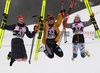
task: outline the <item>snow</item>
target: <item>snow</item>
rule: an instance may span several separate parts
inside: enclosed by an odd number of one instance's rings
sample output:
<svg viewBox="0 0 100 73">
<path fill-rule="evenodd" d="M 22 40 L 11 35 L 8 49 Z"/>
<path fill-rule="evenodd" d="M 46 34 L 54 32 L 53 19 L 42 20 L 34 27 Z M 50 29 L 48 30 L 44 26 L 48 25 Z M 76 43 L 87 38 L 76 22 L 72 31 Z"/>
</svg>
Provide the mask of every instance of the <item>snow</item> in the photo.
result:
<svg viewBox="0 0 100 73">
<path fill-rule="evenodd" d="M 9 65 L 10 60 L 9 62 L 6 58 L 6 57 L 8 53 L 11 49 L 11 42 L 12 36 L 12 32 L 8 31 L 5 31 L 4 40 L 3 38 L 2 48 L 0 50 L 0 73 L 100 73 L 100 56 L 99 58 L 100 52 L 99 54 L 100 50 L 99 44 L 100 46 L 100 41 L 97 39 L 92 40 L 92 37 L 88 38 L 86 36 L 85 42 L 86 40 L 85 46 L 86 50 L 88 50 L 90 52 L 91 56 L 90 58 L 87 57 L 83 59 L 80 55 L 80 51 L 78 51 L 78 55 L 76 59 L 73 61 L 71 61 L 72 53 L 72 44 L 71 42 L 72 38 L 70 37 L 68 37 L 68 43 L 64 44 L 62 40 L 61 47 L 64 53 L 64 57 L 60 58 L 59 57 L 55 55 L 56 56 L 52 59 L 49 59 L 43 52 L 39 53 L 39 57 L 37 62 L 34 61 L 34 55 L 36 44 L 36 39 L 35 41 L 33 53 L 31 62 L 33 63 L 29 64 L 28 62 L 29 58 L 28 59 L 26 62 L 15 62 L 11 68 Z M 73 19 L 76 14 L 80 14 L 81 18 L 82 21 L 86 21 L 89 20 L 89 16 L 87 10 L 85 9 L 82 10 L 72 14 L 70 17 L 68 22 L 73 22 Z M 99 28 L 100 26 L 100 17 L 99 19 L 100 13 L 100 5 L 98 6 L 92 7 L 92 9 L 95 14 L 96 20 L 98 24 Z M 24 39 L 25 44 L 27 52 L 28 57 L 29 57 L 31 48 L 31 45 L 32 39 L 30 39 L 25 36 Z M 94 28 L 92 24 L 91 26 L 85 28 L 85 31 L 93 31 L 94 33 Z M 29 25 L 31 26 L 28 26 L 31 31 L 33 29 L 33 25 Z M 66 30 L 68 31 L 73 32 L 69 29 Z M 62 26 L 59 28 L 62 29 Z"/>
</svg>

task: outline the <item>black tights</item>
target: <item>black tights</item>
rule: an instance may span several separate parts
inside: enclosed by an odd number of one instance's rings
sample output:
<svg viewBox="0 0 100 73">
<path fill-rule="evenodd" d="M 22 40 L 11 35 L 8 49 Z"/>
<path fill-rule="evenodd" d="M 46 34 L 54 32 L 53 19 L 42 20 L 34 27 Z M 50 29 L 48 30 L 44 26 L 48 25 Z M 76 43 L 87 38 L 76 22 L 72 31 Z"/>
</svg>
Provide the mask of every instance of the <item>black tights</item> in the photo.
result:
<svg viewBox="0 0 100 73">
<path fill-rule="evenodd" d="M 46 50 L 44 51 L 46 55 L 50 58 L 53 58 L 54 56 L 54 52 L 57 56 L 62 57 L 63 57 L 63 52 L 61 48 L 57 45 L 55 41 L 51 39 L 47 39 L 46 42 L 47 45 L 45 46 Z"/>
</svg>

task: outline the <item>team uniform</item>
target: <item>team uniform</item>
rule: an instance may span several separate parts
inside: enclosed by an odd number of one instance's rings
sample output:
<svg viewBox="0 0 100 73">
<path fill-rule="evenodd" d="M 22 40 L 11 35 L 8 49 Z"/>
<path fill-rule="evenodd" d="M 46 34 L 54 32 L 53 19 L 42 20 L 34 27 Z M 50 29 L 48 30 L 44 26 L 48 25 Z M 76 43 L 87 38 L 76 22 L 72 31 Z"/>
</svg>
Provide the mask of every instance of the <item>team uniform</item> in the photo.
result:
<svg viewBox="0 0 100 73">
<path fill-rule="evenodd" d="M 73 58 L 76 58 L 77 56 L 78 49 L 79 47 L 81 54 L 82 59 L 83 58 L 87 55 L 89 56 L 89 55 L 88 51 L 85 51 L 85 47 L 84 43 L 85 43 L 83 32 L 84 27 L 86 27 L 92 24 L 91 20 L 90 20 L 86 22 L 78 21 L 80 22 L 75 22 L 75 19 L 73 23 L 67 23 L 66 29 L 67 28 L 71 28 L 73 31 L 73 37 L 72 41 L 73 45 Z M 63 23 L 64 23 L 64 22 L 63 21 Z"/>
</svg>

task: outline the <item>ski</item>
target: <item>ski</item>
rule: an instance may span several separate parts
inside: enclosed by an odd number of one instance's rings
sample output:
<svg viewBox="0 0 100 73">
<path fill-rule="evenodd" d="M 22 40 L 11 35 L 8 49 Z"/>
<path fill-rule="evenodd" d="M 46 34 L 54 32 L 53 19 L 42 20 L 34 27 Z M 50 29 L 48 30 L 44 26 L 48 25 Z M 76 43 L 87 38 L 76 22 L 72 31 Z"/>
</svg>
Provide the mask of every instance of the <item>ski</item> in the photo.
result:
<svg viewBox="0 0 100 73">
<path fill-rule="evenodd" d="M 72 0 L 70 4 L 68 12 L 66 17 L 67 19 L 65 21 L 63 26 L 64 26 L 62 30 L 63 31 L 67 25 L 68 20 L 72 9 L 73 5 L 75 5 L 75 1 Z"/>
<path fill-rule="evenodd" d="M 2 21 L 1 26 L 2 27 L 4 27 L 6 25 L 8 16 L 9 9 L 11 1 L 12 0 L 6 0 L 5 8 Z M 1 47 L 4 34 L 4 32 L 5 30 L 1 28 L 0 31 L 0 49 Z"/>
<path fill-rule="evenodd" d="M 64 21 L 64 25 L 63 26 L 66 26 L 67 24 L 67 22 L 69 18 L 70 12 L 71 14 L 71 10 L 73 6 L 74 4 L 75 6 L 75 1 L 72 0 L 70 4 L 68 12 L 66 18 L 68 18 Z M 66 30 L 65 27 L 63 27 L 61 33 L 60 37 L 60 41 L 58 43 L 59 47 L 63 36 L 64 33 L 66 36 L 66 32 L 65 34 Z M 65 1 L 61 0 L 61 8 L 64 9 L 64 2 Z M 67 43 L 67 40 L 66 41 Z"/>
<path fill-rule="evenodd" d="M 45 11 L 46 4 L 46 0 L 43 0 L 42 5 L 41 13 L 41 17 L 39 23 L 40 21 L 40 26 L 39 27 L 37 40 L 35 52 L 34 61 L 37 61 L 38 57 L 38 54 L 40 45 L 42 34 L 44 21 Z"/>
<path fill-rule="evenodd" d="M 84 0 L 85 5 L 88 11 L 90 17 L 93 25 L 95 29 L 97 35 L 100 41 L 100 31 L 96 21 L 94 16 L 92 16 L 92 12 L 93 13 L 89 3 L 88 0 Z"/>
</svg>

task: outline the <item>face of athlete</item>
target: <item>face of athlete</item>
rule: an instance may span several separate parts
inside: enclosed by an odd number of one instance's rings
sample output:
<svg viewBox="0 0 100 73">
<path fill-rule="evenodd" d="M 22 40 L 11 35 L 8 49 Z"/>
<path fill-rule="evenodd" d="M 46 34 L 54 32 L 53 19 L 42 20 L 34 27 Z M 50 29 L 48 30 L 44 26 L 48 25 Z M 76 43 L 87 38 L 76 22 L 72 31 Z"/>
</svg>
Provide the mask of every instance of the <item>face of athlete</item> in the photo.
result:
<svg viewBox="0 0 100 73">
<path fill-rule="evenodd" d="M 77 16 L 75 16 L 75 21 L 78 22 L 80 21 L 80 18 Z"/>
<path fill-rule="evenodd" d="M 54 19 L 50 19 L 52 20 L 49 20 L 49 24 L 54 24 Z"/>
<path fill-rule="evenodd" d="M 18 21 L 19 24 L 23 24 L 24 23 L 24 19 L 23 18 L 19 18 Z"/>
</svg>

